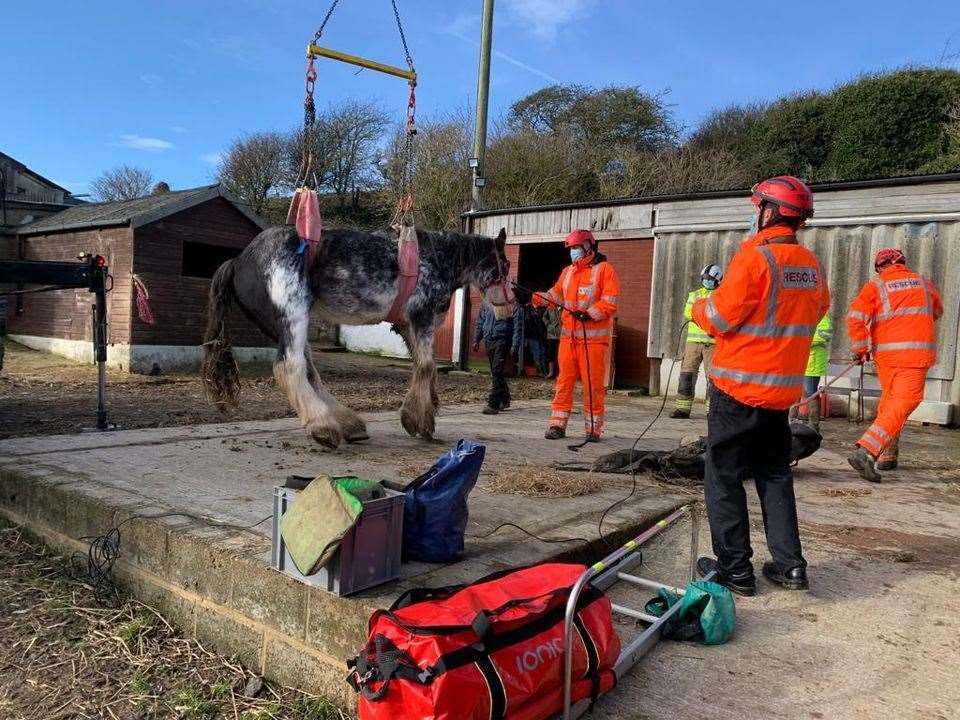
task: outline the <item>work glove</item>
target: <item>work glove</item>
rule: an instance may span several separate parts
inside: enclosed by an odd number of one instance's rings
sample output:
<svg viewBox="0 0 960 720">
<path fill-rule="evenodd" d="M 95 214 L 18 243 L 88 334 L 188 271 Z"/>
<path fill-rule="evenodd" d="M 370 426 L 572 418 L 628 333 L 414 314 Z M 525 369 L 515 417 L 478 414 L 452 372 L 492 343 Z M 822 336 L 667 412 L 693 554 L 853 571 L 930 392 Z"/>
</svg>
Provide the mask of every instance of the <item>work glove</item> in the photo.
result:
<svg viewBox="0 0 960 720">
<path fill-rule="evenodd" d="M 572 315 L 574 319 L 583 322 L 588 321 L 592 319 L 588 313 L 583 311 L 572 311 Z"/>
<path fill-rule="evenodd" d="M 861 350 L 859 351 L 853 351 L 851 355 L 851 359 L 858 364 L 862 365 L 870 361 L 870 350 Z"/>
</svg>

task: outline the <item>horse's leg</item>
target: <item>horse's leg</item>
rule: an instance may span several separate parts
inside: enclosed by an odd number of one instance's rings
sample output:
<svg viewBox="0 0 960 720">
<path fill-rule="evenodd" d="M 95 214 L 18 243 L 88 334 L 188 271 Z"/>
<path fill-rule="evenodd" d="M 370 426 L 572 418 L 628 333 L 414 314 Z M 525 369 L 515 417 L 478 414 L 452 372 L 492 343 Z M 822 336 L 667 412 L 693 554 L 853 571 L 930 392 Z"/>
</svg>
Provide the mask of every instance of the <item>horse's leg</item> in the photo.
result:
<svg viewBox="0 0 960 720">
<path fill-rule="evenodd" d="M 407 342 L 414 360 L 413 377 L 401 409 L 401 424 L 410 435 L 419 435 L 427 439 L 432 439 L 435 429 L 434 383 L 436 370 L 433 352 L 433 326 L 414 327 L 412 324 L 407 330 L 408 335 Z"/>
<path fill-rule="evenodd" d="M 278 384 L 285 392 L 291 406 L 296 412 L 306 430 L 318 443 L 331 450 L 338 448 L 342 438 L 340 427 L 330 402 L 329 392 L 322 396 L 316 392 L 308 377 L 307 344 L 307 332 L 309 316 L 309 306 L 304 303 L 291 302 L 282 306 L 275 304 L 279 318 L 278 324 L 280 331 L 278 356 L 274 364 L 274 375 Z"/>
<path fill-rule="evenodd" d="M 327 389 L 320 378 L 314 362 L 310 345 L 306 344 L 305 351 L 306 368 L 308 380 L 316 394 L 325 402 L 334 416 L 341 430 L 344 439 L 348 442 L 358 442 L 369 438 L 364 421 L 351 409 L 341 404 Z"/>
<path fill-rule="evenodd" d="M 413 361 L 415 368 L 417 364 L 417 355 L 414 348 L 415 343 L 411 338 L 411 333 L 407 331 L 397 331 L 401 336 L 408 350 L 408 352 Z M 431 402 L 435 411 L 439 409 L 440 403 L 437 391 L 437 372 L 431 374 L 430 383 L 430 390 Z"/>
</svg>

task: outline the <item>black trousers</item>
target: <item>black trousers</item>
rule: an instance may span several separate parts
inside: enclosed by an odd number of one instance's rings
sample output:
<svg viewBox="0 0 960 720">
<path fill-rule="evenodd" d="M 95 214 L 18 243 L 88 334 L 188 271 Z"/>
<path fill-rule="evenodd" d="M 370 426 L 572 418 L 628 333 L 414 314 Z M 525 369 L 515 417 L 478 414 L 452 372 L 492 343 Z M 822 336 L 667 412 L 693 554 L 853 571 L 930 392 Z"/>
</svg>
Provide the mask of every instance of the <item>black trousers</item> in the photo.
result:
<svg viewBox="0 0 960 720">
<path fill-rule="evenodd" d="M 768 548 L 774 560 L 783 571 L 806 566 L 801 549 L 790 459 L 791 437 L 787 411 L 751 407 L 714 388 L 709 412 L 705 477 L 705 498 L 712 538 L 713 549 L 723 574 L 741 575 L 752 572 L 749 521 L 744 480 L 753 477 L 759 495 Z"/>
<path fill-rule="evenodd" d="M 492 377 L 492 384 L 488 400 L 488 406 L 500 409 L 510 403 L 510 393 L 504 373 L 510 350 L 509 343 L 506 339 L 490 339 L 485 341 L 486 349 Z"/>
</svg>

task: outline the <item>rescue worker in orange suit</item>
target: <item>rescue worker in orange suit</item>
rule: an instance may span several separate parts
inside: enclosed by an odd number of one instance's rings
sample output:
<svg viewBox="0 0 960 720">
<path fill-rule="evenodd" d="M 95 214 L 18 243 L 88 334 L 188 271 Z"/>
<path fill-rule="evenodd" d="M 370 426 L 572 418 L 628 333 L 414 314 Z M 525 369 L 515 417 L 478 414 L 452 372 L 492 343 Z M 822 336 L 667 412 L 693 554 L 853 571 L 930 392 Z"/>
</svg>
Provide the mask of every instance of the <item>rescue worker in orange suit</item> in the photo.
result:
<svg viewBox="0 0 960 720">
<path fill-rule="evenodd" d="M 866 481 L 881 482 L 880 470 L 892 470 L 897 466 L 899 436 L 908 417 L 922 401 L 927 370 L 936 363 L 935 322 L 944 313 L 941 297 L 931 281 L 909 269 L 901 249 L 889 248 L 878 251 L 874 264 L 877 275 L 867 282 L 851 304 L 847 317 L 847 325 L 853 359 L 864 362 L 873 357 L 881 386 L 881 395 L 875 420 L 858 441 L 856 450 L 847 459 Z"/>
<path fill-rule="evenodd" d="M 774 561 L 763 564 L 763 576 L 787 589 L 807 589 L 806 561 L 802 554 L 790 461 L 791 435 L 788 419 L 789 407 L 800 400 L 813 333 L 831 303 L 825 275 L 815 254 L 797 243 L 796 233 L 813 214 L 813 197 L 808 187 L 795 177 L 779 176 L 760 183 L 753 188 L 752 202 L 757 206 L 757 233 L 743 243 L 727 268 L 723 284 L 708 297 L 693 303 L 693 320 L 716 340 L 710 371 L 713 394 L 708 420 L 705 478 L 705 498 L 715 558 L 703 557 L 697 563 L 701 577 L 716 570 L 716 580 L 742 596 L 756 594 L 744 478 L 753 477 L 760 500 L 767 544 Z"/>
<path fill-rule="evenodd" d="M 619 279 L 613 267 L 598 250 L 597 241 L 589 230 L 575 229 L 565 238 L 565 246 L 570 252 L 571 264 L 562 271 L 556 283 L 548 292 L 535 294 L 533 299 L 535 306 L 552 305 L 562 308 L 560 341 L 558 352 L 558 372 L 548 428 L 544 437 L 551 440 L 564 438 L 572 406 L 576 381 L 581 381 L 586 441 L 598 442 L 604 429 L 605 391 L 604 378 L 620 290 Z"/>
</svg>

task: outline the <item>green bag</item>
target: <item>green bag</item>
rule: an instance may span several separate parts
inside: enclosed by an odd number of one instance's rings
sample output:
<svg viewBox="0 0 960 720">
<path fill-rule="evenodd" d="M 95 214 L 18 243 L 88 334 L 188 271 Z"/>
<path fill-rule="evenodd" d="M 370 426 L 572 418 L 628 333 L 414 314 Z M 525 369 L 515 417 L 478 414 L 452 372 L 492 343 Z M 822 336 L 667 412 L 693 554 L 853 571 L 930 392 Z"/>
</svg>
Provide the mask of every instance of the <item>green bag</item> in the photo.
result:
<svg viewBox="0 0 960 720">
<path fill-rule="evenodd" d="M 734 598 L 730 590 L 723 586 L 713 582 L 701 580 L 694 580 L 689 583 L 682 597 L 668 590 L 660 589 L 657 596 L 646 604 L 647 613 L 659 617 L 679 601 L 682 607 L 663 626 L 663 636 L 671 639 L 684 640 L 696 639 L 707 645 L 723 644 L 733 635 L 736 619 Z"/>
</svg>

